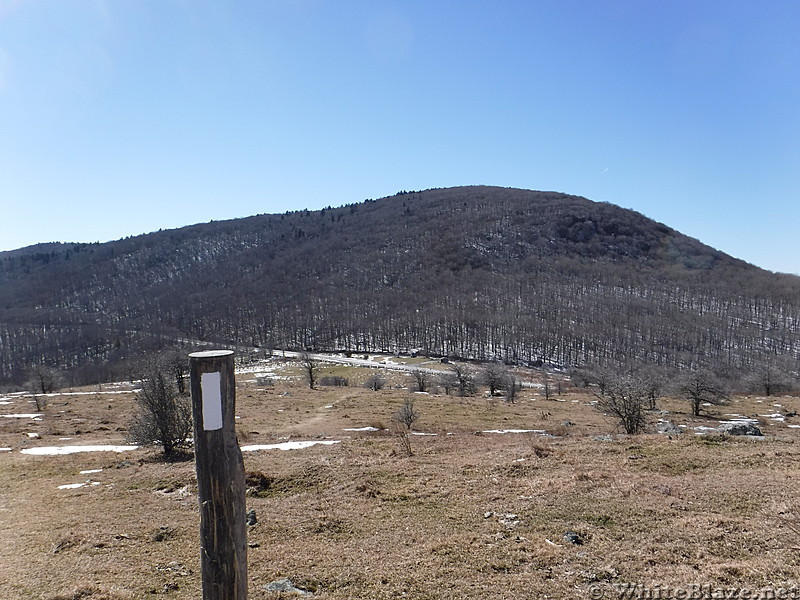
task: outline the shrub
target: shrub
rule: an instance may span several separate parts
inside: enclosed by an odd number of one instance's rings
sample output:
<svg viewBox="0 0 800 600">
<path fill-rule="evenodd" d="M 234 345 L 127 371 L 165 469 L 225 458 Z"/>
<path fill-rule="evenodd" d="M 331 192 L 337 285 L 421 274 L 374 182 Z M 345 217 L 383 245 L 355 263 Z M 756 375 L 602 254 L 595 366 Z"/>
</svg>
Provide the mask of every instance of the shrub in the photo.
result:
<svg viewBox="0 0 800 600">
<path fill-rule="evenodd" d="M 142 380 L 142 387 L 135 397 L 137 409 L 129 426 L 129 439 L 133 442 L 141 445 L 156 443 L 162 445 L 165 458 L 169 458 L 177 448 L 186 445 L 192 429 L 192 412 L 191 403 L 187 395 L 179 393 L 173 378 L 161 369 L 155 368 Z"/>
<path fill-rule="evenodd" d="M 376 391 L 384 388 L 386 384 L 386 379 L 379 373 L 374 373 L 367 379 L 364 386 L 374 391 Z"/>
</svg>

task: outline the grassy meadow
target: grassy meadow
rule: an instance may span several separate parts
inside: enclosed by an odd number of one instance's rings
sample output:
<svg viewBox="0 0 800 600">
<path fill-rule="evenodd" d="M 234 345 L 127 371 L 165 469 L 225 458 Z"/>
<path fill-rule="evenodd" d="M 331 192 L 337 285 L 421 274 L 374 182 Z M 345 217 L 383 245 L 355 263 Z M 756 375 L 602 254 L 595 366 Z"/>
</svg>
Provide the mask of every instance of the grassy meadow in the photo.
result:
<svg viewBox="0 0 800 600">
<path fill-rule="evenodd" d="M 410 392 L 411 376 L 387 370 L 387 387 L 374 392 L 362 385 L 375 370 L 342 365 L 323 368 L 321 374 L 348 378 L 350 385 L 309 390 L 296 363 L 277 359 L 262 368 L 248 369 L 237 375 L 237 430 L 241 446 L 297 440 L 340 442 L 297 450 L 244 451 L 248 485 L 247 508 L 255 510 L 259 522 L 248 530 L 250 598 L 279 598 L 263 586 L 284 577 L 317 598 L 504 599 L 620 597 L 615 586 L 745 588 L 796 587 L 800 581 L 800 427 L 800 417 L 776 418 L 800 409 L 798 397 L 734 397 L 727 405 L 710 407 L 708 416 L 691 417 L 688 402 L 667 397 L 650 416 L 652 433 L 626 437 L 593 405 L 594 397 L 563 382 L 559 393 L 546 400 L 538 387 L 523 389 L 514 405 L 482 394 L 467 398 Z M 199 522 L 193 460 L 164 463 L 157 447 L 37 457 L 20 451 L 31 447 L 126 443 L 126 428 L 135 407 L 132 385 L 105 385 L 51 395 L 40 417 L 0 417 L 0 482 L 0 598 L 34 600 L 199 599 Z M 712 427 L 733 415 L 757 418 L 766 437 L 759 439 L 698 433 L 697 427 Z M 410 436 L 411 457 L 393 430 L 393 414 L 410 397 L 420 415 Z M 0 414 L 35 414 L 29 397 L 1 393 Z M 685 434 L 670 436 L 654 433 L 659 418 L 684 426 Z M 535 382 L 537 373 L 519 373 L 522 378 Z"/>
</svg>

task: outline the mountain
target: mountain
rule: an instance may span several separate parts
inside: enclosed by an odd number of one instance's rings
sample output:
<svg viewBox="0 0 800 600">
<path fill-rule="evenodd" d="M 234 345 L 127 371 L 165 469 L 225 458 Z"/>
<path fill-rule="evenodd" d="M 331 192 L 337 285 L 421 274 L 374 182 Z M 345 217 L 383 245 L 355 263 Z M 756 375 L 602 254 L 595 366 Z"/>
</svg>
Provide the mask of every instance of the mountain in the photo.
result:
<svg viewBox="0 0 800 600">
<path fill-rule="evenodd" d="M 117 375 L 122 364 L 155 349 L 196 340 L 217 344 L 364 352 L 419 349 L 430 354 L 523 363 L 547 362 L 562 365 L 638 362 L 679 369 L 701 366 L 742 370 L 769 356 L 796 357 L 800 351 L 800 277 L 770 273 L 718 251 L 633 211 L 567 194 L 489 187 L 463 187 L 412 192 L 340 207 L 199 224 L 100 244 L 47 244 L 0 254 L 0 382 L 19 382 L 30 365 L 48 364 L 70 370 L 78 382 Z"/>
</svg>

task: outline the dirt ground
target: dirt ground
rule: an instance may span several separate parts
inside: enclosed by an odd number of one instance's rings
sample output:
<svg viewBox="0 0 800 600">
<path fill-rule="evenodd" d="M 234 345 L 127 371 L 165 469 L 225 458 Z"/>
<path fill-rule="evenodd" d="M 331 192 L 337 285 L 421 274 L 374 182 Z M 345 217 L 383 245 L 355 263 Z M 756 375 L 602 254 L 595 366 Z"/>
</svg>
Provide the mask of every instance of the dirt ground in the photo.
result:
<svg viewBox="0 0 800 600">
<path fill-rule="evenodd" d="M 326 372 L 350 379 L 349 387 L 306 388 L 295 365 L 279 362 L 237 375 L 237 428 L 241 446 L 299 440 L 340 442 L 297 450 L 263 450 L 243 453 L 250 484 L 246 507 L 255 510 L 259 523 L 249 528 L 248 571 L 251 598 L 279 598 L 282 594 L 264 590 L 266 584 L 285 577 L 317 598 L 504 599 L 618 598 L 627 585 L 643 590 L 672 589 L 751 590 L 800 588 L 800 432 L 800 418 L 779 416 L 800 410 L 798 397 L 736 397 L 726 406 L 709 407 L 710 416 L 690 417 L 686 401 L 667 399 L 650 416 L 654 428 L 659 419 L 686 426 L 683 435 L 620 436 L 611 420 L 597 411 L 591 394 L 563 386 L 556 398 L 547 400 L 535 389 L 524 389 L 515 405 L 496 399 L 411 393 L 409 375 L 388 372 L 389 386 L 376 392 L 360 386 L 371 371 L 353 367 L 332 367 Z M 165 463 L 156 448 L 40 456 L 21 453 L 24 448 L 97 444 L 126 444 L 126 426 L 135 407 L 132 385 L 109 384 L 84 390 L 65 390 L 48 398 L 40 416 L 0 417 L 0 464 L 0 598 L 48 600 L 193 599 L 201 597 L 199 566 L 199 518 L 193 460 Z M 696 427 L 712 427 L 734 415 L 756 418 L 765 434 L 763 439 L 697 433 Z M 392 414 L 410 397 L 421 417 L 410 440 L 413 455 L 407 456 L 392 429 Z M 0 416 L 37 414 L 29 396 L 0 393 Z M 531 430 L 535 432 L 496 433 L 492 430 Z M 378 431 L 345 431 L 367 427 Z"/>
</svg>

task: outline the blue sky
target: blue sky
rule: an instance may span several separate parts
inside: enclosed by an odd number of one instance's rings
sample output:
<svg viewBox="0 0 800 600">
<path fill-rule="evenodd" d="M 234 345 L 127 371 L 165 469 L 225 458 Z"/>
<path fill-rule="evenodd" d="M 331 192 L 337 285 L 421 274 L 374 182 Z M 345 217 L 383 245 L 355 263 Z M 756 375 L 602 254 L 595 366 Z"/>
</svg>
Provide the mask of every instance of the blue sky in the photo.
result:
<svg viewBox="0 0 800 600">
<path fill-rule="evenodd" d="M 800 40 L 800 1 L 558 0 L 549 1 L 383 0 L 0 0 L 0 251 L 48 241 L 102 241 L 205 221 L 350 203 L 413 189 L 481 184 L 566 192 L 631 208 L 724 251 L 770 270 L 800 273 Z"/>
</svg>

